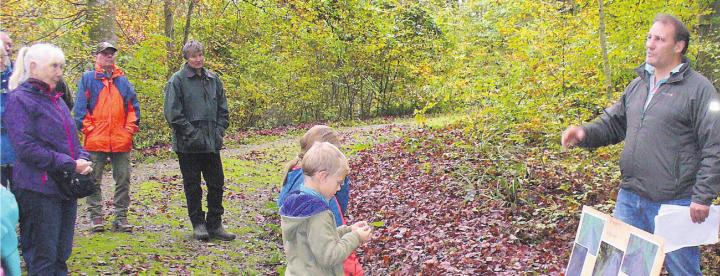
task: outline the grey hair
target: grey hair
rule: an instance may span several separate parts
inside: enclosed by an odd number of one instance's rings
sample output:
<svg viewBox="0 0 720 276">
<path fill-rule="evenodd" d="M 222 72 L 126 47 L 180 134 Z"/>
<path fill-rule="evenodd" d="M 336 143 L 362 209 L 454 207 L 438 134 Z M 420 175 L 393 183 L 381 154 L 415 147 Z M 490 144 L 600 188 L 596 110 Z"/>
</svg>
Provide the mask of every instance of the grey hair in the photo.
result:
<svg viewBox="0 0 720 276">
<path fill-rule="evenodd" d="M 33 61 L 37 63 L 42 62 L 44 64 L 58 61 L 64 63 L 65 61 L 65 56 L 61 49 L 55 45 L 46 43 L 38 43 L 28 47 L 23 47 L 18 54 L 16 59 L 14 71 L 10 78 L 9 85 L 9 89 L 12 90 L 25 81 L 30 77 L 30 65 Z"/>
<path fill-rule="evenodd" d="M 182 49 L 183 57 L 187 60 L 190 53 L 194 53 L 196 52 L 203 53 L 204 49 L 203 44 L 195 40 L 189 40 L 183 47 Z"/>
</svg>

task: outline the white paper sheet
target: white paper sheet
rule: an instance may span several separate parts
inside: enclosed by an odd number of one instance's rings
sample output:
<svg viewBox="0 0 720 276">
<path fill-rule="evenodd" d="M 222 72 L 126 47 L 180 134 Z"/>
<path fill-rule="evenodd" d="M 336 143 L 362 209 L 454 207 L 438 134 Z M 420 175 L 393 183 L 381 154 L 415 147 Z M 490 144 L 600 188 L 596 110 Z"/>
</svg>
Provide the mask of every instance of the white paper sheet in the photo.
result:
<svg viewBox="0 0 720 276">
<path fill-rule="evenodd" d="M 688 206 L 666 205 L 662 205 L 655 219 L 655 235 L 659 236 L 665 239 L 665 254 L 684 247 L 711 244 L 717 243 L 720 232 L 720 206 L 716 205 L 711 206 L 709 215 L 703 223 L 699 224 L 692 222 Z"/>
</svg>

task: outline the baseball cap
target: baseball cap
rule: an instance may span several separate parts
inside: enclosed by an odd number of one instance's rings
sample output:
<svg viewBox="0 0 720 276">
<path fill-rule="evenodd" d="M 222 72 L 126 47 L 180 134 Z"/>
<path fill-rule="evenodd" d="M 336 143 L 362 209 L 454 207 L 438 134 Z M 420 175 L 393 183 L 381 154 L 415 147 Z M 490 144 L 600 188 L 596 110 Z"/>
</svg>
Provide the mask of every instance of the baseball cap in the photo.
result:
<svg viewBox="0 0 720 276">
<path fill-rule="evenodd" d="M 117 48 L 112 45 L 111 43 L 104 41 L 105 42 L 101 42 L 98 44 L 96 46 L 94 54 L 97 54 L 107 49 L 113 49 L 116 53 L 117 49 Z"/>
</svg>

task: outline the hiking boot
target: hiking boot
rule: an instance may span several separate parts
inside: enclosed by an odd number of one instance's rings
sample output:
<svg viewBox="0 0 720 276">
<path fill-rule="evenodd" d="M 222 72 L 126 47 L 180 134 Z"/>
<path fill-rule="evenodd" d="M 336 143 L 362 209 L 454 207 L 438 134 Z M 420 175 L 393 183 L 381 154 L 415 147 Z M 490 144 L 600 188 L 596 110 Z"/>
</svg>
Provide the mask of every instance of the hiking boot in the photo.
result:
<svg viewBox="0 0 720 276">
<path fill-rule="evenodd" d="M 224 241 L 231 241 L 235 239 L 236 238 L 236 234 L 227 233 L 223 226 L 220 226 L 214 229 L 210 229 L 209 232 L 210 238 L 216 239 Z"/>
<path fill-rule="evenodd" d="M 133 228 L 133 226 L 129 224 L 126 218 L 125 218 L 113 221 L 112 226 L 112 231 L 117 232 L 132 232 Z"/>
<path fill-rule="evenodd" d="M 91 232 L 101 232 L 105 231 L 103 218 L 93 218 L 91 222 Z"/>
<path fill-rule="evenodd" d="M 199 240 L 205 241 L 209 240 L 209 234 L 204 224 L 193 225 L 193 238 Z"/>
</svg>

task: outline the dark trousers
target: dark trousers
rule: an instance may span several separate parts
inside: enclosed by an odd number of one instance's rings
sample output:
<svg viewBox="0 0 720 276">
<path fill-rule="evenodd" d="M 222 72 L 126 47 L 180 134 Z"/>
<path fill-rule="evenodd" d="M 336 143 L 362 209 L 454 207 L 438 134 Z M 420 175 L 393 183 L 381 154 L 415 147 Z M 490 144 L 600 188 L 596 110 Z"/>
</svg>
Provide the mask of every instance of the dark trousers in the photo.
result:
<svg viewBox="0 0 720 276">
<path fill-rule="evenodd" d="M 68 275 L 68 268 L 66 262 L 71 254 L 75 223 L 77 211 L 77 203 L 76 199 L 64 200 L 55 195 L 50 195 L 23 189 L 15 189 L 15 194 L 19 206 L 20 218 L 20 231 L 22 242 L 21 248 L 23 257 L 28 269 L 28 275 Z"/>
<path fill-rule="evenodd" d="M 188 214 L 193 226 L 205 223 L 208 229 L 215 229 L 221 226 L 222 223 L 221 218 L 224 212 L 222 203 L 224 183 L 224 176 L 221 159 L 219 153 L 183 153 L 177 152 L 180 168 L 183 178 L 184 190 L 187 202 Z M 201 175 L 205 180 L 207 188 L 207 218 L 201 207 L 202 198 Z"/>
<path fill-rule="evenodd" d="M 0 185 L 1 185 L 9 189 L 11 189 L 12 182 L 13 166 L 8 164 L 0 166 Z"/>
</svg>

